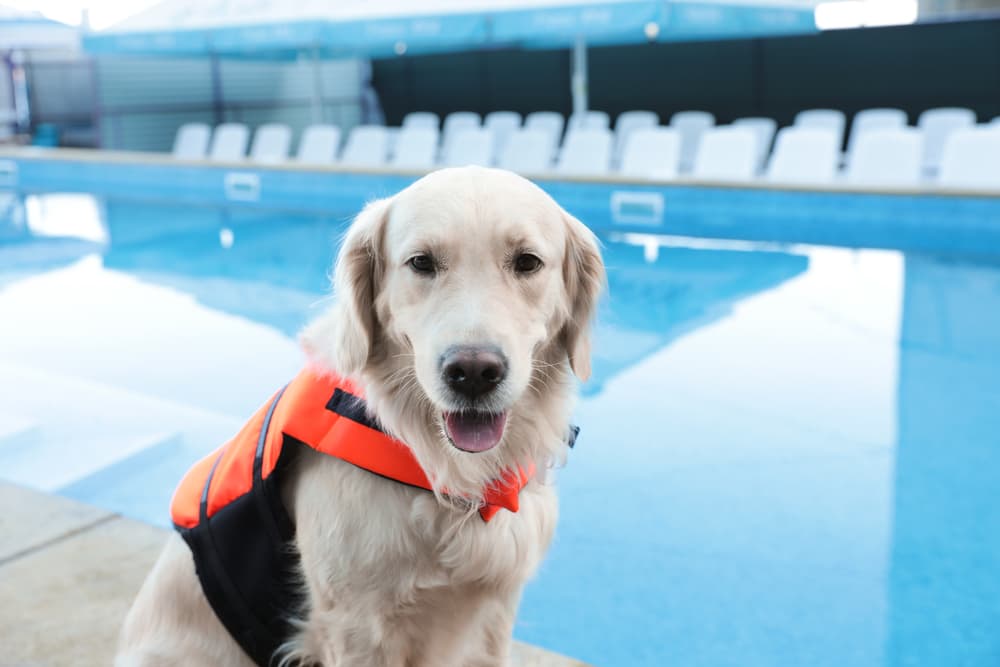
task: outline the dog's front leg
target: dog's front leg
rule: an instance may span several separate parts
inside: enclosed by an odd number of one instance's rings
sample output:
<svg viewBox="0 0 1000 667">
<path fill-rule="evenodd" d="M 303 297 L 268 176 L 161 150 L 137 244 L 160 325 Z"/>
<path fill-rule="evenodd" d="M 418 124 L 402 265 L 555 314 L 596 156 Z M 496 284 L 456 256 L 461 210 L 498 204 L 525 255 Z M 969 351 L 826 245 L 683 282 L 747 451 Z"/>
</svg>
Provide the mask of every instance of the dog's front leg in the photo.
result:
<svg viewBox="0 0 1000 667">
<path fill-rule="evenodd" d="M 425 641 L 420 660 L 416 664 L 420 667 L 509 667 L 513 626 L 520 591 L 511 593 L 494 592 L 453 599 L 447 606 L 448 612 L 440 615 L 424 635 Z"/>
<path fill-rule="evenodd" d="M 310 614 L 305 627 L 294 642 L 294 648 L 288 655 L 301 664 L 317 664 L 326 667 L 407 667 L 412 664 L 410 659 L 411 651 L 408 638 L 396 628 L 394 620 L 377 613 L 372 606 L 360 605 L 351 609 L 332 607 L 320 610 L 314 609 Z"/>
<path fill-rule="evenodd" d="M 484 609 L 484 622 L 482 630 L 482 646 L 481 653 L 465 663 L 471 667 L 509 667 L 513 629 L 518 603 L 520 599 L 520 589 L 498 597 L 493 604 Z"/>
</svg>

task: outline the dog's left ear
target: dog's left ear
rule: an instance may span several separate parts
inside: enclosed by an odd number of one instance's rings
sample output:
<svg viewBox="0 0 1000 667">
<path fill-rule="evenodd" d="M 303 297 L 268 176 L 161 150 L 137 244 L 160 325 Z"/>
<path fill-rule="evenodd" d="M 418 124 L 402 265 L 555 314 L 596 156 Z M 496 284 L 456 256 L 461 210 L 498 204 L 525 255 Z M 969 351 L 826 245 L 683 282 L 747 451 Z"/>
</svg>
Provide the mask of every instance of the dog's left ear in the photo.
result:
<svg viewBox="0 0 1000 667">
<path fill-rule="evenodd" d="M 336 303 L 332 309 L 307 327 L 301 336 L 301 342 L 312 362 L 343 375 L 356 375 L 367 365 L 377 335 L 378 323 L 374 305 L 378 284 L 382 271 L 382 238 L 392 199 L 383 199 L 368 204 L 354 220 L 343 241 L 336 263 L 333 280 Z"/>
<path fill-rule="evenodd" d="M 563 276 L 570 306 L 568 318 L 561 335 L 574 374 L 584 382 L 591 374 L 590 343 L 590 329 L 599 297 L 606 283 L 606 275 L 597 240 L 593 233 L 580 221 L 564 211 L 563 215 L 567 230 L 567 240 L 563 271 Z"/>
</svg>

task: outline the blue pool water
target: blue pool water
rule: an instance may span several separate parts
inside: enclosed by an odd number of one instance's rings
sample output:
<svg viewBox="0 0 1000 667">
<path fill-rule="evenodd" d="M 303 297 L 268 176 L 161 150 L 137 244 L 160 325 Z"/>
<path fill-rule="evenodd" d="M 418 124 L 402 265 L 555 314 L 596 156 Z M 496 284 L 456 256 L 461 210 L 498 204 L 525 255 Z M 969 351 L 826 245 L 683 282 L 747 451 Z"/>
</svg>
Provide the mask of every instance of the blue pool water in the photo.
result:
<svg viewBox="0 0 1000 667">
<path fill-rule="evenodd" d="M 998 666 L 1000 657 L 1000 261 L 892 252 L 624 236 L 604 238 L 610 290 L 596 329 L 594 379 L 583 388 L 576 418 L 583 432 L 558 480 L 563 513 L 553 550 L 524 597 L 515 636 L 601 666 Z M 7 210 L 6 226 L 30 230 L 0 245 L 0 460 L 2 476 L 166 526 L 166 505 L 177 478 L 190 463 L 228 437 L 302 363 L 293 335 L 324 303 L 329 266 L 350 210 L 316 215 L 38 196 Z"/>
</svg>

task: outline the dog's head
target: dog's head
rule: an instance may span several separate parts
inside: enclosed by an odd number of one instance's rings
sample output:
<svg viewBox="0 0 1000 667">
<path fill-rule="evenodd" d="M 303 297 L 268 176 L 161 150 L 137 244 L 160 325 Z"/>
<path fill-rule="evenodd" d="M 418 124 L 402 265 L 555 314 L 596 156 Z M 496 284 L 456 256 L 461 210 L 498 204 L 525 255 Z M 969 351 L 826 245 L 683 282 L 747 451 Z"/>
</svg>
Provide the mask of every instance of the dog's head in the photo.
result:
<svg viewBox="0 0 1000 667">
<path fill-rule="evenodd" d="M 596 240 L 585 226 L 562 209 L 536 185 L 507 171 L 471 167 L 433 172 L 394 197 L 369 204 L 350 226 L 338 257 L 334 280 L 337 307 L 308 330 L 303 338 L 313 358 L 345 375 L 362 375 L 374 391 L 399 392 L 394 401 L 417 403 L 440 428 L 442 444 L 467 453 L 482 453 L 502 445 L 510 419 L 531 392 L 554 382 L 562 392 L 570 369 L 583 380 L 590 374 L 589 326 L 605 276 Z"/>
</svg>

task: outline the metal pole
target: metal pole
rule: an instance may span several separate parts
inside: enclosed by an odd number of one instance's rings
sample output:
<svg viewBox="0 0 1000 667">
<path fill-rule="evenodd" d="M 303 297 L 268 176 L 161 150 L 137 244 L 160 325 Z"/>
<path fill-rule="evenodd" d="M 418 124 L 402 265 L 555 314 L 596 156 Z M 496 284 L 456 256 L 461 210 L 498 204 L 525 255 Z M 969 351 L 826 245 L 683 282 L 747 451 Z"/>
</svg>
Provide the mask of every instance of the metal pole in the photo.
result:
<svg viewBox="0 0 1000 667">
<path fill-rule="evenodd" d="M 90 74 L 92 105 L 92 122 L 94 129 L 94 142 L 96 148 L 104 148 L 104 110 L 100 82 L 100 73 L 98 60 L 91 56 L 88 60 L 90 67 Z"/>
<path fill-rule="evenodd" d="M 6 80 L 1 84 L 9 90 L 9 100 L 6 108 L 0 109 L 0 113 L 3 117 L 2 123 L 4 127 L 0 131 L 0 137 L 5 137 L 9 135 L 17 135 L 19 127 L 19 116 L 17 94 L 17 83 L 14 70 L 15 65 L 12 60 L 10 52 L 6 52 L 3 57 L 3 63 L 5 78 Z"/>
<path fill-rule="evenodd" d="M 311 107 L 312 119 L 314 123 L 319 123 L 323 122 L 323 94 L 321 61 L 318 47 L 313 47 L 312 52 L 313 86 L 311 100 Z"/>
<path fill-rule="evenodd" d="M 214 123 L 216 126 L 224 122 L 224 97 L 221 71 L 218 56 L 213 52 L 210 56 L 210 60 L 209 64 L 210 68 L 212 99 L 212 107 Z"/>
<path fill-rule="evenodd" d="M 587 52 L 586 39 L 580 34 L 576 39 L 572 54 L 572 64 L 571 87 L 573 107 L 573 114 L 580 116 L 586 112 L 588 107 L 588 83 Z"/>
<path fill-rule="evenodd" d="M 14 112 L 14 121 L 15 133 L 31 131 L 32 117 L 31 91 L 28 79 L 28 69 L 25 64 L 26 58 L 23 52 L 15 50 L 9 53 L 7 57 L 11 78 L 12 105 Z"/>
</svg>

